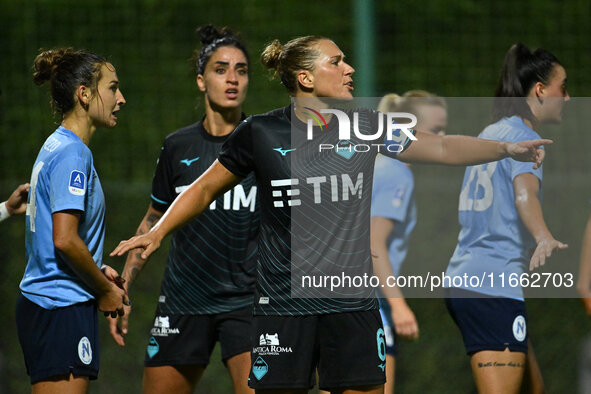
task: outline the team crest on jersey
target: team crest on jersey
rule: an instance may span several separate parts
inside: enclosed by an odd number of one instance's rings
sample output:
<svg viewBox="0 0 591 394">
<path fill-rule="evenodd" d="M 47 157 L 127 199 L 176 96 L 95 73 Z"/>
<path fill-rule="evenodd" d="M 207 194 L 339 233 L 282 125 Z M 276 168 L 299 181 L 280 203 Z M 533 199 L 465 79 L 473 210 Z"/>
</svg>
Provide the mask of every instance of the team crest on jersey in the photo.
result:
<svg viewBox="0 0 591 394">
<path fill-rule="evenodd" d="M 85 336 L 80 339 L 78 346 L 78 352 L 79 358 L 83 364 L 88 365 L 92 362 L 92 350 L 90 340 Z"/>
<path fill-rule="evenodd" d="M 527 331 L 526 326 L 526 322 L 524 316 L 520 315 L 519 315 L 514 319 L 512 328 L 515 339 L 521 342 L 525 340 Z"/>
<path fill-rule="evenodd" d="M 77 196 L 82 196 L 85 194 L 86 186 L 86 175 L 82 172 L 77 170 L 73 170 L 70 175 L 69 184 L 68 188 L 70 193 Z"/>
<path fill-rule="evenodd" d="M 261 380 L 267 373 L 269 368 L 267 363 L 260 357 L 259 356 L 253 364 L 252 370 L 253 374 L 257 380 Z"/>
<path fill-rule="evenodd" d="M 355 151 L 355 148 L 354 150 L 356 144 L 354 143 L 350 140 L 343 140 L 339 141 L 335 148 L 336 153 L 348 160 L 354 155 Z"/>
</svg>

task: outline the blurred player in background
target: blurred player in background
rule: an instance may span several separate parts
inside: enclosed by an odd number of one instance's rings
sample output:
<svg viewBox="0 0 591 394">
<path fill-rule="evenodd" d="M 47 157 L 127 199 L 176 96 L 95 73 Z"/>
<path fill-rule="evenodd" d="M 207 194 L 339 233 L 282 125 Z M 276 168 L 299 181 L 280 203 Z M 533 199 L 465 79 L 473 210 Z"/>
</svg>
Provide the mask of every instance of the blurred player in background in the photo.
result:
<svg viewBox="0 0 591 394">
<path fill-rule="evenodd" d="M 374 273 L 380 277 L 397 276 L 407 253 L 411 233 L 416 223 L 417 212 L 414 194 L 414 177 L 408 165 L 392 158 L 379 154 L 376 159 L 372 192 L 371 221 L 371 248 L 374 259 Z M 380 311 L 384 328 L 386 343 L 386 376 L 385 393 L 394 393 L 395 381 L 395 359 L 397 351 L 396 337 L 411 340 L 419 338 L 419 327 L 415 316 L 399 288 L 395 287 L 391 289 L 390 298 L 380 298 Z M 389 94 L 383 97 L 377 109 L 382 113 L 393 112 L 405 112 L 414 114 L 417 118 L 416 131 L 444 136 L 447 125 L 447 107 L 444 99 L 422 90 L 413 90 L 405 93 L 402 97 L 395 94 Z"/>
<path fill-rule="evenodd" d="M 315 372 L 318 367 L 320 388 L 339 393 L 383 393 L 385 350 L 382 325 L 374 289 L 364 289 L 359 298 L 292 298 L 292 236 L 304 238 L 304 251 L 315 255 L 312 265 L 320 262 L 328 268 L 342 272 L 355 264 L 366 273 L 373 272 L 369 243 L 371 182 L 376 151 L 344 157 L 333 150 L 319 154 L 317 142 L 339 143 L 335 117 L 328 119 L 330 132 L 316 133 L 313 143 L 305 141 L 306 111 L 328 108 L 324 98 L 352 99 L 354 69 L 345 62 L 343 53 L 332 40 L 318 36 L 307 36 L 294 39 L 283 45 L 276 39 L 262 53 L 263 65 L 277 74 L 296 104 L 254 116 L 242 122 L 226 142 L 217 161 L 196 181 L 178 197 L 158 223 L 146 234 L 121 242 L 111 255 L 119 255 L 141 246 L 143 259 L 157 249 L 166 235 L 206 210 L 215 197 L 228 190 L 254 172 L 261 200 L 261 232 L 258 245 L 257 285 L 255 293 L 254 323 L 250 385 L 262 393 L 304 393 L 314 385 Z M 510 144 L 461 136 L 439 136 L 416 132 L 417 140 L 410 144 L 410 136 L 403 136 L 393 142 L 404 149 L 396 156 L 403 160 L 459 165 L 487 162 L 510 156 L 540 164 L 544 153 L 538 146 L 552 141 L 542 140 Z M 362 194 L 355 198 L 317 201 L 319 195 L 306 179 L 320 180 L 332 169 L 370 180 Z M 371 134 L 375 132 L 380 113 L 361 109 L 357 114 L 361 134 Z M 293 232 L 293 227 L 302 224 L 291 220 L 294 213 L 308 214 L 307 209 L 316 213 L 302 233 Z M 292 166 L 291 161 L 303 158 L 302 166 Z M 354 255 L 343 252 L 353 247 L 357 250 Z M 290 185 L 301 185 L 302 189 L 290 189 Z M 359 137 L 354 137 L 352 143 L 362 143 Z M 278 188 L 288 186 L 285 193 Z"/>
<path fill-rule="evenodd" d="M 98 127 L 114 128 L 117 123 L 117 112 L 125 103 L 114 67 L 103 57 L 83 50 L 75 51 L 69 47 L 39 52 L 35 60 L 33 80 L 38 85 L 50 82 L 52 106 L 61 118 L 60 126 L 44 143 L 35 162 L 31 176 L 26 221 L 26 253 L 27 265 L 20 285 L 21 293 L 17 301 L 16 318 L 19 339 L 34 393 L 87 393 L 89 379 L 97 379 L 99 363 L 97 309 L 112 315 L 123 314 L 125 292 L 114 283 L 117 273 L 109 267 L 101 267 L 105 228 L 105 205 L 104 196 L 88 145 Z"/>
<path fill-rule="evenodd" d="M 544 221 L 541 205 L 542 169 L 508 159 L 497 162 L 467 167 L 459 200 L 459 220 L 461 227 L 457 246 L 446 272 L 448 276 L 493 275 L 497 280 L 503 272 L 506 277 L 542 266 L 553 251 L 565 249 L 567 245 L 554 239 Z M 527 317 L 522 289 L 503 287 L 498 283 L 493 287 L 450 289 L 446 304 L 462 335 L 478 390 L 482 393 L 518 393 L 527 369 L 527 382 L 537 382 L 538 387 L 529 388 L 534 392 L 544 391 L 541 376 L 532 351 L 528 352 Z M 512 46 L 507 52 L 495 94 L 493 109 L 493 124 L 484 129 L 479 138 L 513 142 L 539 138 L 535 130 L 543 122 L 561 122 L 563 105 L 569 98 L 566 88 L 566 72 L 555 56 L 542 49 L 531 51 L 521 43 Z"/>
<path fill-rule="evenodd" d="M 22 184 L 17 187 L 8 199 L 0 204 L 0 222 L 4 220 L 13 215 L 25 213 L 26 209 L 27 199 L 29 188 L 30 187 L 28 183 Z"/>
<path fill-rule="evenodd" d="M 257 208 L 255 178 L 251 175 L 210 205 L 203 215 L 176 232 L 172 240 L 152 330 L 146 352 L 143 385 L 144 393 L 192 393 L 207 366 L 216 341 L 220 342 L 223 361 L 231 376 L 236 393 L 253 392 L 246 386 L 250 366 L 251 328 L 256 261 L 256 240 L 259 224 Z M 205 172 L 216 159 L 224 142 L 243 118 L 242 105 L 246 97 L 249 80 L 249 59 L 247 50 L 241 41 L 226 28 L 219 30 L 209 24 L 198 29 L 203 48 L 194 52 L 193 61 L 198 89 L 205 94 L 205 115 L 200 121 L 176 131 L 165 139 L 156 168 L 152 186 L 151 203 L 136 233 L 145 234 L 156 224 L 178 195 Z M 128 256 L 122 275 L 129 289 L 146 262 L 138 251 L 131 251 Z M 124 346 L 124 336 L 127 332 L 130 307 L 126 307 L 126 313 L 118 329 L 116 319 L 111 319 L 111 333 L 120 345 Z"/>
</svg>

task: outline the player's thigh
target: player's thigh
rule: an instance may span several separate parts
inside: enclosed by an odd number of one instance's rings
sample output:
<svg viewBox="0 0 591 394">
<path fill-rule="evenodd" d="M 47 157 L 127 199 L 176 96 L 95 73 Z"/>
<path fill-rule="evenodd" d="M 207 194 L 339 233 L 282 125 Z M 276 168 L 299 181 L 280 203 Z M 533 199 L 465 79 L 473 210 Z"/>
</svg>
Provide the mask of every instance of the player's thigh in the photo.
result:
<svg viewBox="0 0 591 394">
<path fill-rule="evenodd" d="M 302 389 L 302 393 L 313 387 L 315 380 L 315 373 L 318 357 L 316 332 L 318 323 L 318 314 L 308 316 L 254 316 L 253 326 L 251 362 L 252 367 L 249 378 L 249 386 L 262 393 L 271 392 L 297 392 Z"/>
<path fill-rule="evenodd" d="M 504 394 L 519 393 L 524 374 L 526 358 L 526 354 L 521 352 L 513 352 L 508 349 L 504 351 L 482 351 L 475 353 L 471 356 L 471 366 L 475 380 L 479 393 L 484 394 Z"/>
<path fill-rule="evenodd" d="M 73 376 L 71 373 L 68 377 L 68 375 L 57 376 L 53 377 L 49 380 L 40 381 L 32 385 L 32 394 L 83 394 L 87 393 L 89 384 L 88 376 Z"/>
<path fill-rule="evenodd" d="M 201 377 L 205 368 L 203 365 L 179 365 L 175 366 L 168 365 L 168 366 L 144 367 L 143 384 L 143 394 L 159 394 L 172 393 L 179 394 L 192 393 Z"/>
<path fill-rule="evenodd" d="M 171 315 L 156 313 L 154 324 L 151 330 L 144 362 L 145 367 L 194 365 L 207 366 L 212 352 L 218 339 L 215 327 L 215 320 L 214 315 Z"/>
<path fill-rule="evenodd" d="M 346 392 L 346 390 L 367 390 L 372 391 L 377 387 L 382 387 L 385 382 L 385 372 L 386 360 L 385 337 L 379 312 L 378 310 L 371 310 L 321 315 L 319 318 L 317 338 L 319 349 L 319 362 L 318 366 L 319 378 L 319 388 L 333 392 Z"/>
</svg>

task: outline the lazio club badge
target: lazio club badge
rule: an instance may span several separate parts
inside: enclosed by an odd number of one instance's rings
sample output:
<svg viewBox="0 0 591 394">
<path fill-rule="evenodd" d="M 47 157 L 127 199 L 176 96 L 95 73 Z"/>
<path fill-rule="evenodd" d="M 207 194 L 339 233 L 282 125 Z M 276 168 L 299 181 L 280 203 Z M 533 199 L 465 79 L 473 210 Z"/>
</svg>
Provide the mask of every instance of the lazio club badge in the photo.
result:
<svg viewBox="0 0 591 394">
<path fill-rule="evenodd" d="M 82 196 L 85 194 L 86 184 L 86 178 L 84 173 L 77 170 L 73 170 L 70 175 L 69 186 L 69 192 L 74 195 L 78 196 Z"/>
<path fill-rule="evenodd" d="M 268 364 L 259 356 L 254 363 L 252 367 L 252 370 L 253 374 L 257 380 L 260 380 L 267 374 L 268 370 Z"/>
</svg>

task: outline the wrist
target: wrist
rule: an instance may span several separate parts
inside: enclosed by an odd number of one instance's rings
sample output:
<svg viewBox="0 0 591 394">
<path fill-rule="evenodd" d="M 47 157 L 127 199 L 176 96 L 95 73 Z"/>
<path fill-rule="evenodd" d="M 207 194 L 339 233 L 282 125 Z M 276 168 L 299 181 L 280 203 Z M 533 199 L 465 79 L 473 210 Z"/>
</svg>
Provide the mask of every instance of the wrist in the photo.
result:
<svg viewBox="0 0 591 394">
<path fill-rule="evenodd" d="M 501 158 L 505 158 L 510 156 L 508 147 L 509 145 L 508 143 L 504 141 L 500 141 L 499 144 L 499 151 Z"/>
<path fill-rule="evenodd" d="M 1 204 L 0 202 L 0 222 L 6 219 L 11 216 L 11 214 L 8 209 L 6 202 L 2 202 Z"/>
</svg>

